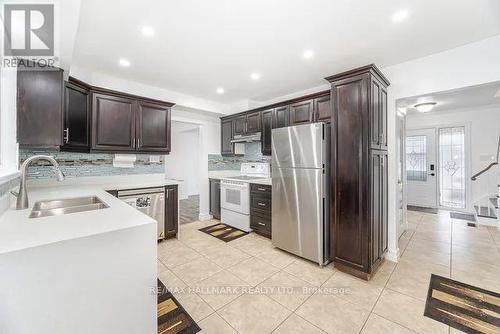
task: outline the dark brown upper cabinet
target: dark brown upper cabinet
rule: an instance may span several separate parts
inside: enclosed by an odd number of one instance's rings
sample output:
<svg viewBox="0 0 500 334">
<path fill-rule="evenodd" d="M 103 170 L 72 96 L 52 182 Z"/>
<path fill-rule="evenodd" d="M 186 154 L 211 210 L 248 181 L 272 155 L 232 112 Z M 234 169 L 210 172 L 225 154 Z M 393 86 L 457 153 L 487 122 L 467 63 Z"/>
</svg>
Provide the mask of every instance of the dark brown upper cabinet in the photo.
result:
<svg viewBox="0 0 500 334">
<path fill-rule="evenodd" d="M 64 142 L 60 150 L 67 151 L 77 151 L 88 152 L 90 149 L 90 110 L 90 87 L 76 81 L 72 80 L 65 84 L 65 97 L 64 120 L 64 128 L 63 132 Z"/>
<path fill-rule="evenodd" d="M 234 144 L 230 143 L 233 138 L 233 120 L 231 119 L 223 119 L 221 122 L 221 155 L 225 155 L 225 156 L 234 154 Z"/>
<path fill-rule="evenodd" d="M 307 100 L 305 101 L 298 102 L 290 105 L 289 115 L 289 119 L 290 125 L 297 125 L 311 123 L 313 120 L 313 114 L 314 100 Z"/>
<path fill-rule="evenodd" d="M 370 99 L 370 117 L 371 149 L 387 149 L 387 89 L 382 81 L 381 81 L 376 78 L 371 78 L 370 85 L 370 90 L 371 94 Z"/>
<path fill-rule="evenodd" d="M 19 68 L 17 74 L 17 137 L 18 143 L 22 146 L 59 148 L 63 143 L 63 96 L 64 89 L 63 70 L 57 68 L 43 69 L 33 69 L 25 70 Z"/>
<path fill-rule="evenodd" d="M 262 152 L 263 155 L 271 155 L 272 147 L 271 145 L 272 143 L 271 139 L 273 124 L 274 109 L 270 109 L 262 112 L 262 134 L 261 138 Z"/>
<path fill-rule="evenodd" d="M 171 135 L 170 130 L 171 112 L 169 107 L 144 101 L 138 101 L 137 117 L 136 124 L 137 132 L 136 136 L 137 138 L 136 147 L 138 151 L 147 152 L 170 152 Z"/>
<path fill-rule="evenodd" d="M 380 112 L 387 103 L 381 92 L 386 92 L 389 82 L 373 64 L 329 77 L 332 89 L 332 144 L 331 233 L 331 252 L 336 268 L 365 279 L 370 279 L 380 265 L 387 249 L 387 151 L 378 149 L 380 145 L 380 123 L 381 119 Z"/>
<path fill-rule="evenodd" d="M 64 124 L 64 144 L 60 149 L 68 151 L 89 152 L 93 151 L 100 152 L 109 152 L 163 154 L 169 154 L 171 147 L 171 103 L 150 99 L 97 87 L 93 87 L 71 77 L 65 86 L 65 101 Z"/>
<path fill-rule="evenodd" d="M 96 150 L 113 151 L 134 151 L 136 148 L 135 124 L 136 119 L 135 114 L 136 106 L 136 102 L 131 99 L 110 95 L 95 93 L 93 96 L 92 119 L 92 130 L 93 134 L 92 143 L 92 149 Z"/>
<path fill-rule="evenodd" d="M 247 115 L 243 115 L 241 116 L 235 117 L 233 120 L 233 136 L 239 135 L 243 135 L 246 133 L 247 119 Z"/>
<path fill-rule="evenodd" d="M 285 106 L 281 106 L 274 109 L 274 113 L 273 118 L 274 116 L 273 123 L 273 128 L 277 128 L 288 127 L 289 123 L 289 106 L 287 105 Z"/>
<path fill-rule="evenodd" d="M 231 116 L 221 118 L 221 151 L 223 155 L 234 155 L 234 146 L 229 142 L 237 135 L 243 135 L 261 132 L 262 150 L 262 154 L 267 155 L 271 155 L 271 139 L 272 129 L 280 128 L 300 124 L 305 124 L 313 122 L 330 122 L 331 116 L 330 91 L 325 91 L 313 94 L 261 108 Z M 231 122 L 232 127 L 228 127 Z"/>
<path fill-rule="evenodd" d="M 261 113 L 259 110 L 258 112 L 254 112 L 250 113 L 247 114 L 246 125 L 246 134 L 250 134 L 260 132 L 261 130 L 262 121 L 261 117 Z"/>
<path fill-rule="evenodd" d="M 331 113 L 330 94 L 314 99 L 314 122 L 330 122 L 331 120 Z"/>
</svg>

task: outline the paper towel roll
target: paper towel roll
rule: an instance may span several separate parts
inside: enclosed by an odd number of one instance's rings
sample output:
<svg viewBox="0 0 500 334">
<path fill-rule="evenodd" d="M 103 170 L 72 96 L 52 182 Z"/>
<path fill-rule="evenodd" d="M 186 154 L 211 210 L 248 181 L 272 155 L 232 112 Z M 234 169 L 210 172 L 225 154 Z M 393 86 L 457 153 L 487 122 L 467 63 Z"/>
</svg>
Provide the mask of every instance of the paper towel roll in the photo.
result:
<svg viewBox="0 0 500 334">
<path fill-rule="evenodd" d="M 115 154 L 113 160 L 113 166 L 119 168 L 133 168 L 135 162 L 137 158 L 136 155 L 130 154 Z"/>
</svg>

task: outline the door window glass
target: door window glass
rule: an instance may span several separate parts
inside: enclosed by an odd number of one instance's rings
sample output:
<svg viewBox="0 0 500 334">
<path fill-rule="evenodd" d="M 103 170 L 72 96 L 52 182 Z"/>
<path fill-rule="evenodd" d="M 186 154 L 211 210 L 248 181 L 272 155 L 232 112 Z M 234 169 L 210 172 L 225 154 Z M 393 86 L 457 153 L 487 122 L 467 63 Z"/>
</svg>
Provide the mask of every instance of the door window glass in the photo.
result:
<svg viewBox="0 0 500 334">
<path fill-rule="evenodd" d="M 406 140 L 406 158 L 407 180 L 412 181 L 427 181 L 427 140 L 426 136 L 422 135 L 416 136 L 408 136 Z"/>
<path fill-rule="evenodd" d="M 240 190 L 228 189 L 226 191 L 226 202 L 232 204 L 236 205 L 240 205 L 241 203 L 241 199 L 240 201 L 241 196 L 240 195 L 241 191 Z"/>
</svg>

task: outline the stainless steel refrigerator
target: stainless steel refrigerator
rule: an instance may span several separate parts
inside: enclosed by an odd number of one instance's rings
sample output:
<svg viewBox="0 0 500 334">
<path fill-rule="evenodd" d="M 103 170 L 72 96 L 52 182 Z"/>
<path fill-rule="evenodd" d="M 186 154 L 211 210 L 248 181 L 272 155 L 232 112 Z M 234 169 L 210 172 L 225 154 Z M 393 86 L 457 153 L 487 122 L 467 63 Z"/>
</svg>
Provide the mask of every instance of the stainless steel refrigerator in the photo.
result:
<svg viewBox="0 0 500 334">
<path fill-rule="evenodd" d="M 329 262 L 329 227 L 330 205 L 329 191 L 330 187 L 330 125 L 326 123 L 315 123 L 276 129 L 272 130 L 272 242 L 274 246 L 322 265 Z"/>
</svg>

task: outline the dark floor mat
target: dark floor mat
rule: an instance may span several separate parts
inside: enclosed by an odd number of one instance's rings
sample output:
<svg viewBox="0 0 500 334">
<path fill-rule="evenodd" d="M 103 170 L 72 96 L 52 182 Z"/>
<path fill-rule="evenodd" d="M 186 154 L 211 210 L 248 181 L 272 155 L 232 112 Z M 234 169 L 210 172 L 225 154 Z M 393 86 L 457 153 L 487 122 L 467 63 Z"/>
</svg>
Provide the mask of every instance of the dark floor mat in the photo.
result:
<svg viewBox="0 0 500 334">
<path fill-rule="evenodd" d="M 455 219 L 467 220 L 468 221 L 475 222 L 476 220 L 475 216 L 472 214 L 468 214 L 456 212 L 450 212 L 450 218 Z"/>
<path fill-rule="evenodd" d="M 430 208 L 421 207 L 415 206 L 407 206 L 407 210 L 414 211 L 423 212 L 433 214 L 438 214 L 439 210 L 438 209 Z"/>
<path fill-rule="evenodd" d="M 223 224 L 216 224 L 203 228 L 199 229 L 199 231 L 206 233 L 210 235 L 223 241 L 228 242 L 239 238 L 244 236 L 249 233 L 234 228 L 230 226 Z"/>
<path fill-rule="evenodd" d="M 157 281 L 158 287 L 157 308 L 158 334 L 193 334 L 202 330 L 200 328 L 196 323 L 175 298 L 166 288 L 162 282 L 158 279 Z"/>
<path fill-rule="evenodd" d="M 443 323 L 467 333 L 500 333 L 500 294 L 495 292 L 490 291 L 432 274 L 430 282 L 424 315 L 435 320 Z"/>
</svg>

